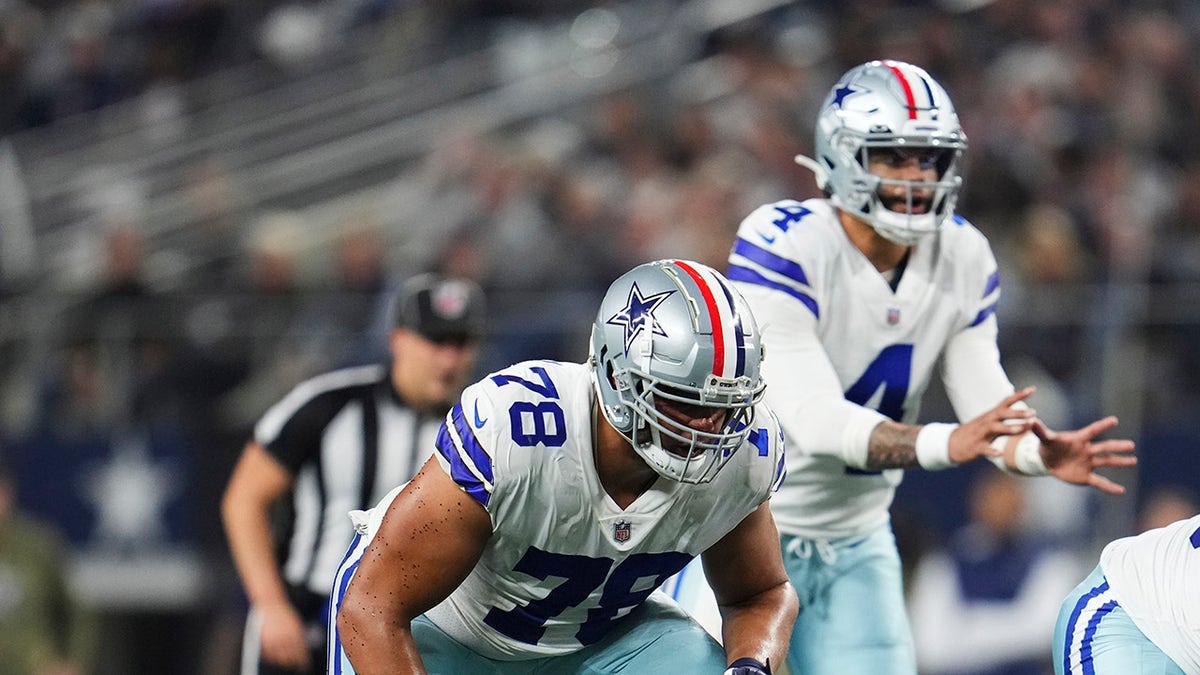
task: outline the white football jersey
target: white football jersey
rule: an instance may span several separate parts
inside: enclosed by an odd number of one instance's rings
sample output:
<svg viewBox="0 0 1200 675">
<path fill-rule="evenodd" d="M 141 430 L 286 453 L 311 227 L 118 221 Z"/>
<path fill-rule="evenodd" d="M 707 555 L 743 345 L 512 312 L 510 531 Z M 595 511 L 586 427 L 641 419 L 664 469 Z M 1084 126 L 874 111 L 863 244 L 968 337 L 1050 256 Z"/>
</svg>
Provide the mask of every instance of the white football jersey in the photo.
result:
<svg viewBox="0 0 1200 675">
<path fill-rule="evenodd" d="M 958 215 L 937 234 L 912 248 L 896 290 L 849 239 L 827 200 L 812 199 L 802 202 L 787 200 L 758 207 L 741 224 L 727 275 L 747 299 L 763 331 L 765 351 L 763 366 L 767 401 L 781 419 L 788 439 L 788 479 L 771 503 L 780 531 L 802 537 L 828 539 L 863 534 L 885 523 L 902 470 L 864 471 L 869 434 L 884 418 L 913 424 L 939 357 L 945 356 L 942 378 L 959 419 L 971 419 L 1014 391 L 999 362 L 994 311 L 999 295 L 998 267 L 984 235 Z"/>
<path fill-rule="evenodd" d="M 1200 514 L 1135 536 L 1118 539 L 1108 544 L 1101 553 L 1100 564 L 1113 596 L 1141 631 L 1187 673 L 1200 673 Z"/>
<path fill-rule="evenodd" d="M 513 660 L 573 652 L 604 637 L 614 620 L 626 615 L 669 577 L 725 535 L 767 499 L 783 480 L 782 432 L 777 419 L 763 404 L 758 407 L 748 439 L 710 483 L 692 485 L 661 478 L 625 510 L 620 509 L 600 485 L 593 459 L 593 431 L 595 406 L 589 366 L 548 361 L 529 361 L 497 372 L 467 388 L 448 417 L 437 444 L 440 464 L 462 489 L 483 505 L 491 516 L 494 532 L 476 566 L 462 585 L 426 615 L 455 639 L 489 658 Z M 388 504 L 377 505 L 367 533 L 372 536 Z"/>
</svg>

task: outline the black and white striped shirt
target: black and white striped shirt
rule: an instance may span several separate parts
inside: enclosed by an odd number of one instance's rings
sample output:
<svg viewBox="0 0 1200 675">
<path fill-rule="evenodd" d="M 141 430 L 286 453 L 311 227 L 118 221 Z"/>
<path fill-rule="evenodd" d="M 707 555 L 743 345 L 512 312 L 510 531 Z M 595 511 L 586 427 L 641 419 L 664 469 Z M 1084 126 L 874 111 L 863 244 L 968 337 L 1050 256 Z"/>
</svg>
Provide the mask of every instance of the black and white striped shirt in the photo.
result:
<svg viewBox="0 0 1200 675">
<path fill-rule="evenodd" d="M 445 413 L 421 414 L 409 407 L 394 390 L 387 366 L 377 365 L 335 370 L 303 382 L 267 411 L 255 427 L 254 439 L 294 475 L 294 522 L 282 563 L 283 578 L 289 583 L 327 598 L 335 572 L 354 534 L 348 511 L 370 508 L 392 488 L 410 479 L 432 452 Z"/>
</svg>

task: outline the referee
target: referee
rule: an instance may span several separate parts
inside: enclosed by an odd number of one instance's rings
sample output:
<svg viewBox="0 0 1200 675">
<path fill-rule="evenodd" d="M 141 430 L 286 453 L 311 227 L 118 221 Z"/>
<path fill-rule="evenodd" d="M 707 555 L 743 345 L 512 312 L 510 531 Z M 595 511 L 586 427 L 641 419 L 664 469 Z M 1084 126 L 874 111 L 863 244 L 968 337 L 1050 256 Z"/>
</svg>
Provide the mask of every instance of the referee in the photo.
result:
<svg viewBox="0 0 1200 675">
<path fill-rule="evenodd" d="M 392 364 L 341 369 L 317 376 L 297 386 L 263 415 L 232 474 L 222 501 L 222 515 L 231 552 L 250 604 L 242 653 L 241 675 L 265 675 L 318 672 L 324 664 L 326 605 L 334 574 L 354 533 L 347 512 L 371 507 L 392 488 L 410 479 L 432 452 L 441 421 L 471 375 L 484 324 L 484 294 L 474 282 L 425 274 L 408 279 L 396 298 L 394 328 L 388 333 Z M 270 505 L 291 490 L 294 522 L 279 560 L 270 526 Z"/>
</svg>

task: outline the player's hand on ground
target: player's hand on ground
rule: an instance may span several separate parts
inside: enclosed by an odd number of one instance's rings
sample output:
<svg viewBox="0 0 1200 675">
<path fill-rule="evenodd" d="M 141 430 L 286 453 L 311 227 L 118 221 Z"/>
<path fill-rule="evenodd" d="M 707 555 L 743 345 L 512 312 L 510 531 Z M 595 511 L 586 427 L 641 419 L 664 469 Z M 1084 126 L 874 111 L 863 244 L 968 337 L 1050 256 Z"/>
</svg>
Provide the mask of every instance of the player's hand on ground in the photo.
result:
<svg viewBox="0 0 1200 675">
<path fill-rule="evenodd" d="M 1118 422 L 1116 417 L 1108 416 L 1075 431 L 1057 432 L 1045 426 L 1039 419 L 1032 428 L 1041 442 L 1040 452 L 1044 463 L 1050 474 L 1068 483 L 1091 486 L 1109 494 L 1123 494 L 1126 488 L 1096 473 L 1095 469 L 1102 467 L 1130 467 L 1137 463 L 1136 457 L 1132 455 L 1136 445 L 1130 440 L 1095 440 L 1101 435 L 1116 426 Z"/>
<path fill-rule="evenodd" d="M 297 611 L 290 604 L 278 604 L 260 608 L 263 621 L 261 635 L 261 656 L 263 661 L 285 667 L 307 671 L 311 668 L 310 656 L 305 637 L 305 627 Z"/>
<path fill-rule="evenodd" d="M 949 457 L 956 464 L 966 463 L 982 457 L 992 457 L 1001 455 L 1002 451 L 993 447 L 992 443 L 997 437 L 1009 435 L 1020 435 L 1031 429 L 1037 414 L 1032 409 L 1012 407 L 1017 403 L 1029 397 L 1035 391 L 1035 387 L 1027 387 L 1003 399 L 998 405 L 966 423 L 962 423 L 951 433 L 949 443 Z"/>
</svg>

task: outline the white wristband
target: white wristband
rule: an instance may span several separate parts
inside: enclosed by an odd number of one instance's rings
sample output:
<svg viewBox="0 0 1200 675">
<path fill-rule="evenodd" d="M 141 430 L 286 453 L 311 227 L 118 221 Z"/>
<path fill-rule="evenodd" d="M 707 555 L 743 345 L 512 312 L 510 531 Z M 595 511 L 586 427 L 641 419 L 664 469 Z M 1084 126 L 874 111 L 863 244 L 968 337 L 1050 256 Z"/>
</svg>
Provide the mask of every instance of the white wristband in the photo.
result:
<svg viewBox="0 0 1200 675">
<path fill-rule="evenodd" d="M 1048 471 L 1040 454 L 1041 441 L 1034 433 L 1028 432 L 1019 439 L 1014 452 L 1013 460 L 1016 471 L 1027 476 L 1038 476 L 1047 475 Z"/>
<path fill-rule="evenodd" d="M 949 448 L 949 442 L 952 432 L 957 428 L 958 424 L 940 423 L 931 423 L 923 426 L 919 432 L 915 444 L 915 450 L 917 461 L 924 470 L 940 470 L 950 468 L 956 464 L 950 459 Z"/>
</svg>

